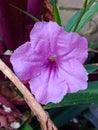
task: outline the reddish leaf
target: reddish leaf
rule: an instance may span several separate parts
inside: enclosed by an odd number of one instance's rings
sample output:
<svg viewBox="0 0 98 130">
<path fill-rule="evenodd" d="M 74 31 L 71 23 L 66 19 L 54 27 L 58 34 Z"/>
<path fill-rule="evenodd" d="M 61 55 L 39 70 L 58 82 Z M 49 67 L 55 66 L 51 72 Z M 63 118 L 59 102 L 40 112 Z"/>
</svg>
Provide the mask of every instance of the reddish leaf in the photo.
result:
<svg viewBox="0 0 98 130">
<path fill-rule="evenodd" d="M 27 9 L 27 11 L 37 18 L 40 18 L 40 15 L 43 4 L 44 0 L 28 0 Z M 30 24 L 34 24 L 34 21 L 28 17 L 27 18 L 27 23 Z"/>
<path fill-rule="evenodd" d="M 9 3 L 10 3 L 24 10 L 26 9 L 26 0 L 20 0 L 22 1 L 18 0 L 0 0 L 0 34 L 2 35 L 5 45 L 7 48 L 8 49 L 14 50 L 16 48 L 20 45 L 24 43 L 24 36 L 25 30 L 24 32 L 25 26 L 25 18 L 24 14 L 21 13 L 15 9 L 10 6 L 9 7 Z"/>
</svg>

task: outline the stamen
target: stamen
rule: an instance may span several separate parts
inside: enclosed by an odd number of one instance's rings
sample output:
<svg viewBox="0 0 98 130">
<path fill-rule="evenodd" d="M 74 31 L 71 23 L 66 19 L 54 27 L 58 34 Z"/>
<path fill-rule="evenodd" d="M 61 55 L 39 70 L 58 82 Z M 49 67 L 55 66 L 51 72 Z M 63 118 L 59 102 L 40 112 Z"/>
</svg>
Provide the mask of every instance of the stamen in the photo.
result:
<svg viewBox="0 0 98 130">
<path fill-rule="evenodd" d="M 55 55 L 51 55 L 49 59 L 52 61 L 54 61 L 56 57 Z"/>
</svg>

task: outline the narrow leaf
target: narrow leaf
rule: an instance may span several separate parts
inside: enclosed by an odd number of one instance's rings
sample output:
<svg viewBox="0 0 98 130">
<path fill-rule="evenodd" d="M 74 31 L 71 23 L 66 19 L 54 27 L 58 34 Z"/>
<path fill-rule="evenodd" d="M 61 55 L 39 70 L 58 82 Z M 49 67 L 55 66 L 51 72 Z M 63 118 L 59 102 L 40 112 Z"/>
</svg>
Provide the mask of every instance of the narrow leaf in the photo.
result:
<svg viewBox="0 0 98 130">
<path fill-rule="evenodd" d="M 88 121 L 92 123 L 90 124 L 93 124 L 97 129 L 98 127 L 98 117 L 96 116 L 98 111 L 97 109 L 97 111 L 95 117 L 91 111 L 85 111 L 83 114 L 84 117 L 88 120 L 90 120 Z"/>
<path fill-rule="evenodd" d="M 79 17 L 77 20 L 76 24 L 73 31 L 75 32 L 76 31 L 81 20 L 86 11 L 87 7 L 88 3 L 87 5 L 88 1 L 89 0 L 85 0 L 84 3 L 84 4 Z"/>
<path fill-rule="evenodd" d="M 94 49 L 98 48 L 98 43 L 96 43 L 90 42 L 88 45 L 89 50 L 90 49 Z"/>
<path fill-rule="evenodd" d="M 93 16 L 98 10 L 98 2 L 96 2 L 96 4 L 89 9 L 84 15 L 81 20 L 77 29 L 76 28 L 76 32 L 79 32 L 83 27 L 83 26 L 87 24 Z"/>
<path fill-rule="evenodd" d="M 90 0 L 90 1 L 87 8 L 90 8 L 93 4 L 93 3 L 97 1 L 95 0 Z"/>
<path fill-rule="evenodd" d="M 69 32 L 74 30 L 74 26 L 75 26 L 78 19 L 81 13 L 82 9 L 81 9 L 73 15 L 71 19 L 70 19 L 65 27 L 65 30 Z M 91 0 L 86 9 L 86 11 L 88 11 L 92 5 L 95 1 L 96 0 Z"/>
<path fill-rule="evenodd" d="M 71 17 L 73 18 L 70 19 L 65 27 L 65 30 L 69 32 L 70 32 L 76 23 L 78 18 L 79 18 L 81 11 L 80 9 L 77 13 L 76 11 L 76 14 Z"/>
<path fill-rule="evenodd" d="M 86 65 L 85 66 L 85 67 L 88 73 L 90 74 L 97 70 L 98 68 L 98 66 L 97 65 L 93 65 L 90 64 Z"/>
<path fill-rule="evenodd" d="M 31 14 L 15 6 L 11 4 L 9 4 L 10 6 L 21 12 L 29 17 L 36 22 L 39 22 L 39 19 L 38 19 Z"/>
<path fill-rule="evenodd" d="M 66 108 L 60 108 L 61 110 L 61 112 L 57 113 L 56 116 L 53 116 L 53 119 L 52 119 L 54 123 L 55 123 L 58 128 L 59 128 L 66 124 L 67 123 L 69 123 L 67 122 L 73 119 L 73 118 L 77 116 L 83 111 L 89 107 L 87 106 L 81 105 L 79 106 L 73 106 Z"/>
<path fill-rule="evenodd" d="M 54 11 L 54 17 L 56 22 L 61 26 L 61 20 L 60 16 L 56 3 L 54 1 L 53 5 Z"/>
</svg>

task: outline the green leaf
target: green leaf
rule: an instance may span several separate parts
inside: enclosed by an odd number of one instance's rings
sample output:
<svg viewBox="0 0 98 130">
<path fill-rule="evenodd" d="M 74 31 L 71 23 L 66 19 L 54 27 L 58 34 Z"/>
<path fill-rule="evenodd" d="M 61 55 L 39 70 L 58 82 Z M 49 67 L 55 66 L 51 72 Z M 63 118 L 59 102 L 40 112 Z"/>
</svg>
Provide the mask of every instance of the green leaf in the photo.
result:
<svg viewBox="0 0 98 130">
<path fill-rule="evenodd" d="M 77 29 L 81 20 L 87 9 L 88 3 L 87 5 L 88 1 L 89 0 L 85 0 L 84 3 L 84 4 L 79 17 L 77 20 L 76 25 L 74 27 L 73 31 L 75 32 Z"/>
<path fill-rule="evenodd" d="M 64 106 L 64 108 L 60 108 L 61 111 L 60 111 L 54 116 L 55 115 L 51 116 L 51 117 L 53 121 L 56 125 L 58 128 L 59 128 L 66 124 L 67 123 L 69 123 L 67 122 L 73 119 L 73 118 L 77 116 L 83 111 L 89 107 L 87 106 L 82 105 L 78 106 L 73 106 L 65 108 Z"/>
<path fill-rule="evenodd" d="M 98 43 L 96 43 L 90 42 L 88 45 L 89 50 L 90 49 L 94 49 L 98 48 Z"/>
<path fill-rule="evenodd" d="M 61 26 L 62 24 L 61 25 L 61 20 L 59 12 L 57 6 L 55 2 L 55 0 L 54 0 L 53 4 L 54 14 L 54 18 L 57 23 Z"/>
<path fill-rule="evenodd" d="M 87 8 L 89 9 L 93 4 L 93 3 L 97 1 L 95 0 L 90 0 L 90 1 Z"/>
<path fill-rule="evenodd" d="M 33 130 L 29 124 L 28 123 L 24 123 L 24 125 L 20 128 L 17 130 Z"/>
<path fill-rule="evenodd" d="M 71 17 L 73 18 L 70 19 L 65 27 L 65 30 L 69 32 L 71 31 L 74 26 L 74 24 L 75 26 L 78 18 L 79 18 L 81 11 L 80 9 L 77 13 L 76 11 L 76 14 Z"/>
<path fill-rule="evenodd" d="M 58 107 L 68 106 L 72 105 L 87 104 L 94 104 L 98 103 L 98 81 L 93 81 L 95 82 L 89 82 L 88 84 L 88 88 L 86 90 L 80 91 L 76 93 L 71 94 L 67 94 L 61 102 L 56 104 L 50 103 L 43 107 L 46 109 Z"/>
<path fill-rule="evenodd" d="M 94 127 L 98 128 L 98 113 L 97 115 L 98 109 L 97 110 L 96 109 L 94 113 L 94 111 L 92 112 L 93 107 L 92 109 L 91 107 L 91 110 L 87 110 L 84 112 L 83 113 L 84 117 L 88 120 L 89 120 L 89 123 L 90 121 L 92 125 L 93 123 Z M 96 108 L 98 108 L 97 106 Z M 95 114 L 95 112 L 96 112 L 96 113 Z"/>
<path fill-rule="evenodd" d="M 37 22 L 41 21 L 35 17 L 31 14 L 15 6 L 11 4 L 9 4 L 10 6 L 21 12 L 31 18 L 33 21 Z"/>
<path fill-rule="evenodd" d="M 73 31 L 78 19 L 79 18 L 82 11 L 82 9 L 81 9 L 73 15 L 71 19 L 70 19 L 65 27 L 65 30 L 69 32 L 72 31 Z M 95 1 L 96 0 L 91 0 L 86 9 L 86 11 L 88 11 L 92 5 Z"/>
<path fill-rule="evenodd" d="M 97 70 L 98 68 L 98 66 L 97 65 L 93 65 L 90 64 L 86 65 L 85 66 L 85 67 L 88 73 L 90 74 Z"/>
<path fill-rule="evenodd" d="M 83 27 L 83 26 L 87 24 L 94 15 L 98 10 L 98 2 L 96 2 L 96 4 L 89 9 L 83 16 L 79 24 L 77 30 L 76 28 L 76 32 L 79 32 Z"/>
</svg>

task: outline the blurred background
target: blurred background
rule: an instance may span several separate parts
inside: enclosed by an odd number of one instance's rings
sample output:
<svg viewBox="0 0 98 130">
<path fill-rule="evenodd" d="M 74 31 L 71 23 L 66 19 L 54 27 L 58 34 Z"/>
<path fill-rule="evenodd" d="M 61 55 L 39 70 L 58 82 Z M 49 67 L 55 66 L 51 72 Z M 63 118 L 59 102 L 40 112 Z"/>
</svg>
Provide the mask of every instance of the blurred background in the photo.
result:
<svg viewBox="0 0 98 130">
<path fill-rule="evenodd" d="M 69 19 L 83 6 L 83 0 L 57 0 L 57 3 L 59 10 L 62 22 L 62 25 L 65 26 Z M 94 42 L 98 42 L 98 12 L 97 12 L 88 24 L 82 29 L 81 33 L 86 36 L 89 40 Z M 98 1 L 98 0 L 95 0 L 97 1 Z"/>
</svg>

